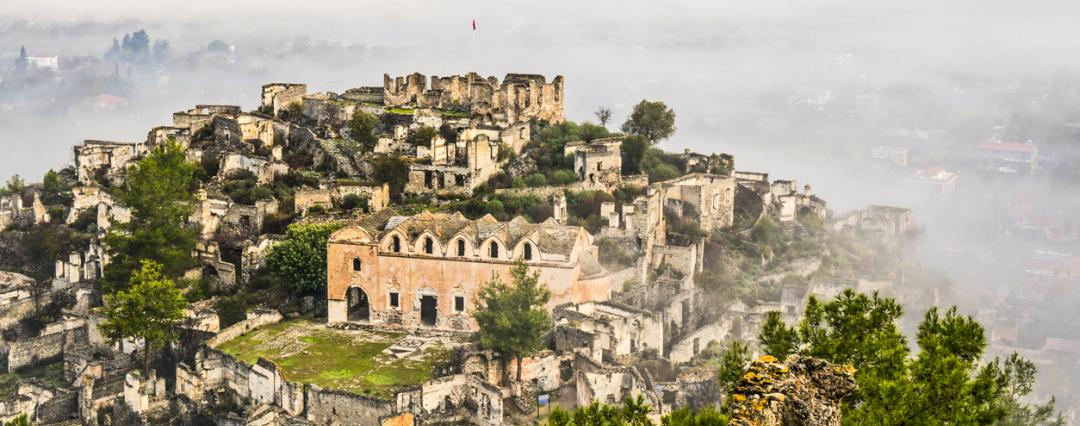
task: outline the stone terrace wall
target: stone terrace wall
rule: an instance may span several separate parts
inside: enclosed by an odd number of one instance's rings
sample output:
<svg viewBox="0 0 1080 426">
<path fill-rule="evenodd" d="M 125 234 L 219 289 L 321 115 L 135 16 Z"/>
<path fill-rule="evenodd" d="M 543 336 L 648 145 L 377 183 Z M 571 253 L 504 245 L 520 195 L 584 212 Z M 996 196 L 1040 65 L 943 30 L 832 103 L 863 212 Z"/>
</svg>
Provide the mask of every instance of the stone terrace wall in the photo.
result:
<svg viewBox="0 0 1080 426">
<path fill-rule="evenodd" d="M 250 312 L 245 320 L 237 323 L 221 331 L 213 338 L 206 342 L 208 346 L 214 347 L 222 343 L 238 337 L 254 329 L 279 322 L 283 319 L 282 315 L 276 311 L 264 310 Z"/>
<path fill-rule="evenodd" d="M 8 369 L 8 373 L 21 368 L 31 366 L 41 361 L 58 357 L 63 353 L 64 340 L 64 333 L 55 333 L 47 335 L 18 341 L 12 344 L 7 355 Z"/>
</svg>

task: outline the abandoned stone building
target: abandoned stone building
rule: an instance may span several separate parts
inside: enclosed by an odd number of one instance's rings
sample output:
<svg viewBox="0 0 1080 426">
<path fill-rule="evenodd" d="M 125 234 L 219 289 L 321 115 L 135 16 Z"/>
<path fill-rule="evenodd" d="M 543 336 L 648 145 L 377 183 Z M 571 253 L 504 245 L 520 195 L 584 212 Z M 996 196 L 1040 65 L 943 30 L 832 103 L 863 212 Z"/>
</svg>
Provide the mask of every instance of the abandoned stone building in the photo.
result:
<svg viewBox="0 0 1080 426">
<path fill-rule="evenodd" d="M 501 83 L 495 76 L 484 78 L 475 73 L 470 73 L 464 76 L 432 77 L 429 90 L 426 77 L 418 72 L 407 76 L 393 78 L 384 74 L 383 101 L 386 106 L 450 109 L 460 105 L 485 118 L 485 122 L 492 124 L 508 124 L 540 120 L 558 124 L 564 120 L 563 105 L 563 77 L 558 75 L 549 84 L 544 76 L 531 74 L 507 74 Z"/>
<path fill-rule="evenodd" d="M 74 148 L 76 170 L 79 183 L 85 185 L 89 185 L 97 183 L 118 184 L 122 182 L 122 177 L 128 165 L 146 153 L 147 149 L 146 145 L 142 143 L 135 143 L 88 140 Z"/>
<path fill-rule="evenodd" d="M 13 194 L 6 196 L 0 198 L 0 231 L 4 230 L 13 224 L 20 223 L 43 224 L 51 221 L 51 216 L 42 201 L 38 192 L 31 190 L 24 194 Z"/>
<path fill-rule="evenodd" d="M 306 84 L 280 83 L 271 83 L 262 86 L 261 109 L 267 113 L 276 116 L 283 110 L 293 103 L 301 104 L 304 96 L 308 93 Z"/>
<path fill-rule="evenodd" d="M 359 321 L 412 325 L 461 330 L 476 329 L 471 317 L 481 285 L 495 278 L 508 281 L 514 261 L 520 259 L 537 271 L 552 293 L 549 309 L 564 303 L 578 303 L 608 300 L 611 290 L 610 273 L 597 262 L 592 237 L 583 228 L 560 225 L 552 221 L 532 225 L 522 218 L 500 223 L 489 215 L 477 220 L 470 220 L 459 214 L 425 212 L 409 217 L 379 214 L 331 235 L 328 251 L 329 322 Z"/>
<path fill-rule="evenodd" d="M 814 194 L 810 185 L 805 185 L 802 192 L 799 192 L 796 182 L 792 180 L 776 180 L 770 183 L 768 173 L 741 171 L 736 171 L 731 175 L 737 180 L 736 202 L 739 212 L 754 221 L 764 214 L 774 214 L 780 222 L 789 222 L 798 219 L 800 214 L 814 214 L 824 219 L 828 213 L 825 201 Z"/>
<path fill-rule="evenodd" d="M 621 147 L 623 136 L 592 140 L 588 142 L 568 142 L 564 148 L 564 156 L 574 156 L 574 169 L 583 187 L 587 189 L 600 190 L 611 190 L 621 185 L 622 171 Z"/>
<path fill-rule="evenodd" d="M 722 229 L 732 226 L 734 218 L 735 179 L 728 176 L 696 173 L 656 184 L 656 188 L 662 198 L 664 208 L 669 209 L 680 217 L 688 212 L 694 213 L 702 231 L 709 232 L 714 229 Z"/>
<path fill-rule="evenodd" d="M 294 210 L 305 217 L 309 210 L 314 207 L 329 210 L 340 205 L 345 201 L 346 197 L 353 196 L 359 197 L 366 212 L 371 213 L 379 212 L 389 206 L 390 200 L 390 191 L 387 182 L 380 186 L 374 186 L 347 184 L 341 184 L 331 181 L 322 183 L 320 188 L 303 188 L 296 190 L 294 197 Z"/>
<path fill-rule="evenodd" d="M 578 353 L 598 363 L 611 362 L 616 360 L 637 357 L 649 351 L 656 355 L 663 349 L 664 325 L 660 314 L 638 308 L 609 301 L 560 306 L 556 309 L 553 317 L 557 325 L 555 333 L 555 345 L 558 352 Z"/>
</svg>

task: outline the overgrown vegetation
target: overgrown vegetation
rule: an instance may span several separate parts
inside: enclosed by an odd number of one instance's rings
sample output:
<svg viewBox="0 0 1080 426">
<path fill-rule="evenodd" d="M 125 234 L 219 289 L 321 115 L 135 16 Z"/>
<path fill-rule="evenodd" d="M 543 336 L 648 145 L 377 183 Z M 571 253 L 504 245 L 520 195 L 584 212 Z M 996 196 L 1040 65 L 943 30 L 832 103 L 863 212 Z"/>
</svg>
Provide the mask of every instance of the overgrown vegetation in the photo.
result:
<svg viewBox="0 0 1080 426">
<path fill-rule="evenodd" d="M 806 305 L 804 317 L 797 327 L 786 327 L 776 313 L 768 317 L 760 336 L 761 344 L 771 354 L 781 358 L 796 353 L 825 359 L 832 362 L 856 366 L 858 389 L 855 395 L 844 401 L 843 423 L 896 425 L 911 424 L 990 424 L 1021 418 L 1029 424 L 1065 424 L 1059 415 L 1055 415 L 1053 399 L 1043 405 L 1030 405 L 1022 401 L 1031 391 L 1036 369 L 1034 364 L 1014 354 L 1003 361 L 980 362 L 987 345 L 984 328 L 971 317 L 962 316 L 954 306 L 942 314 L 936 306 L 926 313 L 916 335 L 918 351 L 913 353 L 896 324 L 903 314 L 903 306 L 891 299 L 847 290 L 834 300 L 822 303 L 812 297 Z"/>
<path fill-rule="evenodd" d="M 152 260 L 162 265 L 162 272 L 166 277 L 177 278 L 196 264 L 191 255 L 195 247 L 197 233 L 186 221 L 194 211 L 193 191 L 198 183 L 195 178 L 196 166 L 187 161 L 183 149 L 177 144 L 171 141 L 153 149 L 148 155 L 129 170 L 124 185 L 114 190 L 113 194 L 117 201 L 131 208 L 131 220 L 127 223 L 114 223 L 104 240 L 111 259 L 105 270 L 103 284 L 106 294 L 126 288 L 129 280 L 142 260 Z"/>
</svg>

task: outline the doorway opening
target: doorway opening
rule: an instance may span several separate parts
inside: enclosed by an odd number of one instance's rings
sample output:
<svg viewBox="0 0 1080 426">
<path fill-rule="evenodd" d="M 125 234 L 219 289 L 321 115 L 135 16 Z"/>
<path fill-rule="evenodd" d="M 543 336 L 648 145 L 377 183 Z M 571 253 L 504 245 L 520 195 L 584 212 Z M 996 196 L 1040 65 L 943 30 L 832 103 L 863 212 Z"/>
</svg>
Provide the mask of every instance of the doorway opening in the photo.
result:
<svg viewBox="0 0 1080 426">
<path fill-rule="evenodd" d="M 437 296 L 425 295 L 421 297 L 421 320 L 424 325 L 433 326 L 436 324 L 437 318 Z"/>
<path fill-rule="evenodd" d="M 348 313 L 347 317 L 349 321 L 365 321 L 369 320 L 369 302 L 366 293 L 361 289 L 357 287 L 350 287 L 347 293 L 348 309 Z"/>
</svg>

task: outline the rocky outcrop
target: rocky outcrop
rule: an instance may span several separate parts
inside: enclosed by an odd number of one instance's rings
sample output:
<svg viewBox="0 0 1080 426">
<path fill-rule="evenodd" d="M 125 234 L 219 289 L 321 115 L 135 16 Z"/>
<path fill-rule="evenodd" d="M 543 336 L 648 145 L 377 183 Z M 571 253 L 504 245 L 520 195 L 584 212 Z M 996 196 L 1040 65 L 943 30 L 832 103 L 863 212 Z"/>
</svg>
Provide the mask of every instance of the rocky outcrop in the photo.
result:
<svg viewBox="0 0 1080 426">
<path fill-rule="evenodd" d="M 753 362 L 748 372 L 742 377 L 731 395 L 732 407 L 732 426 L 791 426 L 795 425 L 828 426 L 841 425 L 841 399 L 857 390 L 854 367 L 846 365 L 837 365 L 815 358 L 792 356 L 782 363 L 772 356 L 765 355 Z"/>
</svg>

